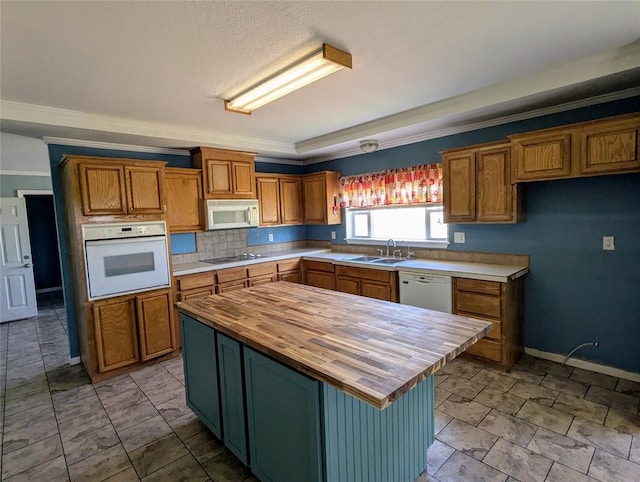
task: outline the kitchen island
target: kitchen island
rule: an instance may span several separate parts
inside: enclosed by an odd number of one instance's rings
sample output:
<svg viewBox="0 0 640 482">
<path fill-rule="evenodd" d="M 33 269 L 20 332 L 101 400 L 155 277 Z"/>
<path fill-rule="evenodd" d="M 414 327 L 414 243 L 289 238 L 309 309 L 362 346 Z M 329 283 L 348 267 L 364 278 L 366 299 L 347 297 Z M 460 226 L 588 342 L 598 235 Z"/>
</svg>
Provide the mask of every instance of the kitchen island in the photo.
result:
<svg viewBox="0 0 640 482">
<path fill-rule="evenodd" d="M 233 292 L 181 302 L 176 305 L 181 313 L 187 403 L 207 426 L 262 480 L 283 481 L 390 481 L 412 481 L 426 468 L 426 450 L 433 440 L 433 373 L 487 333 L 493 325 L 483 321 L 286 282 L 278 282 Z"/>
</svg>

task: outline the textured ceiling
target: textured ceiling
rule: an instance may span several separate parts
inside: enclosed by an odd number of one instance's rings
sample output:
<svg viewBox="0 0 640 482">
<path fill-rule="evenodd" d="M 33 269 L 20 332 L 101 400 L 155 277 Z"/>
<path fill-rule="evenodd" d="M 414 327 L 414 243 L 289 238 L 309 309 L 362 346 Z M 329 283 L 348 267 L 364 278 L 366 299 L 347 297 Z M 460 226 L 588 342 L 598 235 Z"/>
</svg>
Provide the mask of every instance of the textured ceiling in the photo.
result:
<svg viewBox="0 0 640 482">
<path fill-rule="evenodd" d="M 454 117 L 457 122 L 533 108 L 544 101 L 545 92 L 556 102 L 572 99 L 572 86 L 581 84 L 581 98 L 608 90 L 606 84 L 590 90 L 589 83 L 608 76 L 619 80 L 610 89 L 640 84 L 640 50 L 635 42 L 640 36 L 640 2 L 150 2 L 20 2 L 1 1 L 1 59 L 0 86 L 2 129 L 9 132 L 170 147 L 209 145 L 254 150 L 263 155 L 297 159 L 325 155 L 356 145 L 363 136 L 399 139 L 434 126 L 446 127 Z M 324 41 L 353 54 L 353 70 L 344 70 L 244 116 L 225 112 L 221 101 L 320 46 Z"/>
</svg>

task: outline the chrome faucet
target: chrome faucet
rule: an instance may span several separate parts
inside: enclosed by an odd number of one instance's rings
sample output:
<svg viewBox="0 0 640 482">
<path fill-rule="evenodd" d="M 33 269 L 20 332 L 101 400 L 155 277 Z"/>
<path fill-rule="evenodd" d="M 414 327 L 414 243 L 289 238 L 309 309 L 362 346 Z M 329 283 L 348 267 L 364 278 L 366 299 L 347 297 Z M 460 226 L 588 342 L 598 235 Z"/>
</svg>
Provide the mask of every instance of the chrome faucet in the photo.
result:
<svg viewBox="0 0 640 482">
<path fill-rule="evenodd" d="M 391 238 L 387 240 L 386 247 L 386 255 L 387 257 L 390 256 L 390 243 L 393 243 L 393 247 L 396 248 L 396 241 Z"/>
<path fill-rule="evenodd" d="M 414 252 L 410 251 L 410 248 L 408 243 L 405 239 L 403 242 L 405 243 L 407 249 L 407 253 L 406 260 L 410 260 L 415 254 Z"/>
</svg>

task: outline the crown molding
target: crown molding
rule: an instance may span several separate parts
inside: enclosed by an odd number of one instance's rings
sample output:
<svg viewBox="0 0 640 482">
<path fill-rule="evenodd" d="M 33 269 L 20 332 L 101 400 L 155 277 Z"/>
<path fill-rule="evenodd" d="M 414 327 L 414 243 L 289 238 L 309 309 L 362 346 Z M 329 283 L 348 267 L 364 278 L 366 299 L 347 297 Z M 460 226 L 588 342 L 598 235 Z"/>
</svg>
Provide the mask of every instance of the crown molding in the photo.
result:
<svg viewBox="0 0 640 482">
<path fill-rule="evenodd" d="M 65 138 L 45 136 L 41 140 L 48 145 L 55 145 L 70 146 L 94 148 L 98 149 L 113 150 L 158 154 L 162 154 L 182 156 L 190 156 L 189 150 L 133 145 L 114 143 Z"/>
<path fill-rule="evenodd" d="M 20 176 L 43 177 L 51 177 L 51 173 L 44 171 L 30 171 L 8 170 L 0 170 L 0 175 L 7 176 Z"/>
<path fill-rule="evenodd" d="M 173 142 L 177 144 L 197 146 L 208 146 L 246 151 L 271 152 L 296 155 L 295 146 L 291 143 L 211 131 L 207 129 L 192 128 L 176 125 L 134 120 L 109 116 L 90 114 L 83 112 L 37 105 L 9 101 L 0 99 L 0 116 L 3 120 L 62 127 L 114 134 L 137 136 Z"/>
<path fill-rule="evenodd" d="M 640 95 L 640 87 L 632 88 L 556 105 L 488 120 L 435 130 L 430 130 L 424 133 L 392 139 L 387 141 L 380 141 L 378 151 L 462 133 L 544 116 L 632 97 Z M 321 156 L 304 161 L 304 165 L 309 165 L 347 157 L 352 157 L 358 155 L 365 155 L 358 146 Z"/>
<path fill-rule="evenodd" d="M 281 159 L 275 158 L 271 158 L 260 156 L 255 156 L 255 162 L 260 162 L 274 164 L 290 165 L 299 166 L 303 166 L 305 161 L 299 160 Z"/>
</svg>

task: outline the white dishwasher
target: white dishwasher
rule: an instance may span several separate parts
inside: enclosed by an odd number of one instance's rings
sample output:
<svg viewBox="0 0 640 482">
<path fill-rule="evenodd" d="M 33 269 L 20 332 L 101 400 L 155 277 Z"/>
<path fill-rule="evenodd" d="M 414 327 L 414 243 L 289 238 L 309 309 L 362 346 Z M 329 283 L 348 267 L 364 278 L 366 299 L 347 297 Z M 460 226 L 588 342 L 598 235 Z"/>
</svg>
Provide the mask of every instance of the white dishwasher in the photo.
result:
<svg viewBox="0 0 640 482">
<path fill-rule="evenodd" d="M 412 272 L 407 272 L 399 271 L 399 285 L 400 303 L 447 313 L 452 313 L 452 278 L 449 276 L 425 274 L 420 274 Z"/>
</svg>

